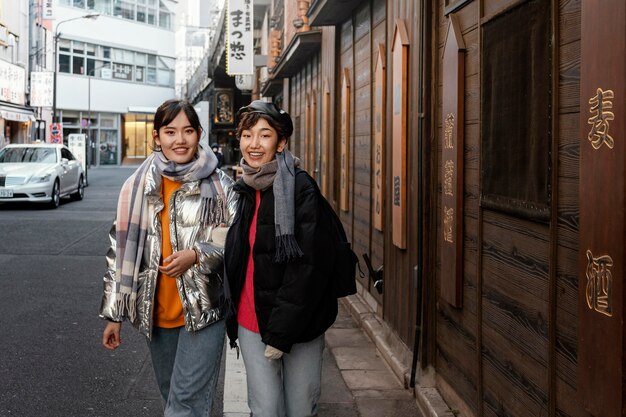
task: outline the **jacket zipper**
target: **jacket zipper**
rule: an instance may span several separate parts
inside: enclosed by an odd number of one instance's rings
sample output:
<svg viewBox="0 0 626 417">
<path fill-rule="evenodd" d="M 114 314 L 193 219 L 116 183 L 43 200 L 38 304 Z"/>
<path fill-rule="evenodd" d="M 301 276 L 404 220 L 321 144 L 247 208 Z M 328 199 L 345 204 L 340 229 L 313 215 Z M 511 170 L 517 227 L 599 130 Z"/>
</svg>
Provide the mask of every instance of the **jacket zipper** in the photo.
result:
<svg viewBox="0 0 626 417">
<path fill-rule="evenodd" d="M 180 250 L 179 249 L 176 216 L 177 212 L 176 211 L 176 202 L 177 196 L 181 190 L 179 189 L 174 192 L 172 199 L 172 208 L 174 224 L 174 239 L 176 251 Z M 188 314 L 189 306 L 189 302 L 186 296 L 186 290 L 184 280 L 181 274 L 180 280 L 182 289 L 183 306 Z M 193 330 L 195 330 L 193 324 L 193 320 L 190 320 L 190 325 Z M 185 305 L 188 307 L 185 309 Z"/>
</svg>

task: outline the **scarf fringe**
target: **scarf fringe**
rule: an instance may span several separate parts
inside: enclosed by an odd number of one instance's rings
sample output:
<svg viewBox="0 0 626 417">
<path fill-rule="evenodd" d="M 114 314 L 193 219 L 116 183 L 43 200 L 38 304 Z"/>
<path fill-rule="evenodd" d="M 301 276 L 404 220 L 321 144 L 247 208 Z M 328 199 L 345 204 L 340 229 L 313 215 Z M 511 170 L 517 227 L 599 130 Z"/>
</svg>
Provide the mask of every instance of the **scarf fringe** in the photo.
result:
<svg viewBox="0 0 626 417">
<path fill-rule="evenodd" d="M 203 227 L 207 227 L 213 225 L 219 225 L 226 222 L 226 206 L 224 198 L 220 194 L 216 197 L 208 198 L 202 198 L 201 217 L 201 223 Z"/>
<path fill-rule="evenodd" d="M 116 309 L 120 318 L 123 319 L 127 317 L 130 322 L 135 322 L 136 318 L 136 310 L 135 306 L 137 293 L 133 292 L 134 293 L 119 293 L 116 302 Z"/>
<path fill-rule="evenodd" d="M 275 262 L 280 263 L 288 262 L 294 260 L 303 256 L 303 253 L 300 248 L 294 235 L 280 235 L 275 237 L 276 248 L 276 252 L 274 260 Z"/>
</svg>

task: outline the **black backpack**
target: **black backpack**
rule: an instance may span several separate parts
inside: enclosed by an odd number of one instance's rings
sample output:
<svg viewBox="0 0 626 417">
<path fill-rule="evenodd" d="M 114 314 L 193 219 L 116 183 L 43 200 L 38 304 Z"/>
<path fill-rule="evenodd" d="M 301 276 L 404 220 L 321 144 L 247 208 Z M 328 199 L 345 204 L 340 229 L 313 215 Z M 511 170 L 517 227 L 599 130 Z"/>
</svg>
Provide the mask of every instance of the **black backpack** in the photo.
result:
<svg viewBox="0 0 626 417">
<path fill-rule="evenodd" d="M 351 248 L 351 244 L 348 240 L 342 223 L 335 211 L 320 191 L 317 183 L 313 180 L 319 198 L 322 215 L 325 221 L 321 222 L 325 227 L 328 227 L 334 246 L 332 251 L 334 255 L 331 271 L 333 281 L 334 291 L 337 298 L 348 296 L 356 293 L 356 270 L 358 262 L 358 257 Z"/>
</svg>

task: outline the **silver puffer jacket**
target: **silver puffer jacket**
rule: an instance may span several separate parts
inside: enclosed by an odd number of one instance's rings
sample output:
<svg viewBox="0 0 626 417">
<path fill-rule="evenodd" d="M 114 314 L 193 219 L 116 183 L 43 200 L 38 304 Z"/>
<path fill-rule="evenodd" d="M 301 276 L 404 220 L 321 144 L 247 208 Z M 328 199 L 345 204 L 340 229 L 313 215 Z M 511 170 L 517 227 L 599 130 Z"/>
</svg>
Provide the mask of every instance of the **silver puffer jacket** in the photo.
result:
<svg viewBox="0 0 626 417">
<path fill-rule="evenodd" d="M 211 238 L 214 227 L 201 228 L 199 214 L 201 201 L 199 180 L 182 184 L 181 188 L 175 192 L 170 203 L 170 237 L 173 251 L 195 248 L 199 253 L 199 262 L 177 279 L 177 285 L 183 308 L 186 330 L 197 331 L 223 318 L 223 241 L 214 243 Z M 162 238 L 160 214 L 164 207 L 161 195 L 159 175 L 153 167 L 147 173 L 144 191 L 148 204 L 149 221 L 146 241 L 138 281 L 138 290 L 136 306 L 137 312 L 133 325 L 150 340 L 152 332 L 154 299 L 159 265 L 161 257 L 161 244 Z M 114 222 L 109 235 L 111 245 L 107 255 L 107 271 L 104 276 L 104 293 L 100 310 L 100 317 L 110 320 L 120 322 L 127 318 L 120 309 L 120 294 L 113 292 L 116 260 L 116 231 Z M 232 189 L 234 184 L 231 178 L 218 168 L 213 175 L 218 175 L 226 198 L 228 214 L 227 227 L 232 223 L 236 211 L 237 195 Z"/>
</svg>

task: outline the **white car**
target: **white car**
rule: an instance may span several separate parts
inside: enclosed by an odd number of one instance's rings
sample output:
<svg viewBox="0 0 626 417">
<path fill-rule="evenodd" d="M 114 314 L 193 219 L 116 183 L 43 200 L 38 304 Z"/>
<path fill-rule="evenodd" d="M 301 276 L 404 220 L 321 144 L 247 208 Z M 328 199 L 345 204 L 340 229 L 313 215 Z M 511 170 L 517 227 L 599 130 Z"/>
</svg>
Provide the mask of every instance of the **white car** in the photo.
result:
<svg viewBox="0 0 626 417">
<path fill-rule="evenodd" d="M 59 144 L 9 144 L 0 150 L 0 202 L 33 202 L 46 203 L 51 209 L 59 206 L 61 197 L 70 196 L 75 200 L 82 200 L 84 195 L 84 174 L 82 166 L 66 146 Z"/>
</svg>

